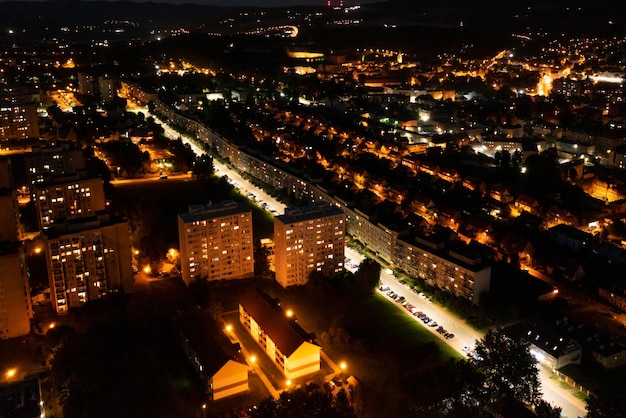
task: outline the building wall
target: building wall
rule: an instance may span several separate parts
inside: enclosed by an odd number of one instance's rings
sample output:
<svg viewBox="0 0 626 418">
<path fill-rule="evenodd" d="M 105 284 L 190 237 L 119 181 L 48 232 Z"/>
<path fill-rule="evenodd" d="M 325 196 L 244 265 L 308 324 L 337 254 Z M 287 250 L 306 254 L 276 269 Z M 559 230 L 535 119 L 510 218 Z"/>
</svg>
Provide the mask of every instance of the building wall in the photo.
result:
<svg viewBox="0 0 626 418">
<path fill-rule="evenodd" d="M 239 305 L 239 314 L 240 322 L 253 338 L 264 350 L 269 357 L 288 379 L 292 379 L 316 372 L 320 370 L 320 359 L 321 347 L 304 341 L 288 358 L 283 354 L 272 339 L 246 311 L 243 306 Z"/>
<path fill-rule="evenodd" d="M 188 284 L 196 278 L 205 278 L 210 281 L 238 279 L 253 277 L 254 273 L 252 224 L 252 210 L 229 212 L 229 210 L 220 211 L 218 207 L 214 212 L 208 207 L 207 212 L 197 215 L 196 220 L 186 221 L 182 213 L 178 218 L 179 242 L 181 253 L 181 265 L 183 281 Z"/>
<path fill-rule="evenodd" d="M 210 382 L 212 391 L 213 400 L 218 400 L 230 396 L 245 392 L 248 390 L 248 366 L 230 359 L 219 371 L 214 374 Z"/>
<path fill-rule="evenodd" d="M 39 138 L 39 125 L 36 107 L 35 103 L 22 103 L 0 102 L 0 140 Z"/>
<path fill-rule="evenodd" d="M 113 292 L 131 292 L 133 280 L 128 222 L 120 222 L 112 225 L 95 226 L 75 232 L 66 233 L 46 238 L 48 272 L 50 284 L 52 305 L 59 314 L 66 314 L 69 308 L 81 306 L 91 300 L 99 299 Z"/>
<path fill-rule="evenodd" d="M 55 220 L 64 219 L 69 220 L 94 216 L 96 212 L 101 211 L 105 209 L 105 199 L 102 180 L 99 178 L 92 178 L 50 185 L 36 187 L 34 191 L 34 197 L 38 213 L 41 229 L 46 228 L 54 224 Z"/>
<path fill-rule="evenodd" d="M 325 205 L 318 208 L 327 208 L 327 210 L 319 209 L 319 217 L 311 217 L 306 215 L 316 210 L 311 208 L 311 212 L 303 212 L 301 221 L 296 217 L 288 219 L 283 215 L 274 218 L 274 230 L 276 281 L 283 287 L 306 284 L 312 271 L 317 271 L 327 277 L 344 270 L 345 226 L 345 215 L 337 212 L 336 208 Z"/>
<path fill-rule="evenodd" d="M 30 333 L 30 319 L 32 316 L 32 309 L 30 295 L 30 290 L 25 270 L 23 249 L 18 250 L 4 255 L 0 255 L 0 339 L 5 339 L 19 337 Z"/>
<path fill-rule="evenodd" d="M 13 191 L 4 195 L 0 195 L 0 241 L 9 241 L 11 242 L 18 241 L 19 233 L 19 214 L 16 193 Z"/>
<path fill-rule="evenodd" d="M 394 258 L 394 264 L 412 276 L 423 280 L 428 284 L 459 297 L 464 298 L 478 305 L 481 293 L 489 291 L 491 271 L 491 266 L 484 266 L 474 269 L 468 268 L 465 263 L 460 262 L 451 257 L 444 257 L 432 251 L 398 240 L 396 247 L 396 254 Z"/>
<path fill-rule="evenodd" d="M 320 347 L 305 341 L 293 354 L 284 360 L 284 373 L 287 378 L 293 379 L 320 371 Z"/>
<path fill-rule="evenodd" d="M 81 149 L 71 149 L 68 147 L 56 147 L 42 148 L 34 147 L 31 152 L 24 155 L 28 185 L 33 185 L 39 183 L 43 183 L 46 178 L 51 176 L 66 175 L 72 174 L 85 169 L 84 157 Z"/>
</svg>

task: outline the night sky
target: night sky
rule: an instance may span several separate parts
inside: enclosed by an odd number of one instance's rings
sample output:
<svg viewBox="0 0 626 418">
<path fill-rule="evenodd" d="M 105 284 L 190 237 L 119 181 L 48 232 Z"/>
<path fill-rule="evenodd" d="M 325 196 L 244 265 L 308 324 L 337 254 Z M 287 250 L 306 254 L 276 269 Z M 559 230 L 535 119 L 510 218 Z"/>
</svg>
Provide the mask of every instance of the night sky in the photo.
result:
<svg viewBox="0 0 626 418">
<path fill-rule="evenodd" d="M 279 7 L 301 5 L 325 5 L 327 0 L 149 0 L 153 2 L 163 3 L 182 4 L 188 3 L 217 6 L 242 6 L 265 7 Z M 350 6 L 360 4 L 381 2 L 385 0 L 344 0 L 344 6 Z M 333 5 L 338 5 L 340 0 L 333 0 Z"/>
</svg>

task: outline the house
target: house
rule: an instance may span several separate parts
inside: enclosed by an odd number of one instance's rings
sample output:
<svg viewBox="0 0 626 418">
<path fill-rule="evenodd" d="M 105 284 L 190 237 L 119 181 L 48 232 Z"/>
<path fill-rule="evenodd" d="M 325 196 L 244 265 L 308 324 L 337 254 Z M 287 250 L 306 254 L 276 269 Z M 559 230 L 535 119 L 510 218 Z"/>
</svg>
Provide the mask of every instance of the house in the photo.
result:
<svg viewBox="0 0 626 418">
<path fill-rule="evenodd" d="M 526 341 L 530 344 L 530 353 L 536 358 L 538 362 L 554 370 L 559 369 L 570 364 L 580 364 L 582 356 L 582 347 L 569 334 L 566 327 L 558 321 L 555 323 L 548 321 L 541 322 L 519 323 L 511 326 L 504 329 L 504 334 L 511 338 L 520 338 Z"/>
<path fill-rule="evenodd" d="M 249 391 L 248 390 L 248 365 L 239 359 L 239 355 L 236 345 L 232 344 L 215 324 L 209 321 L 199 309 L 194 309 L 180 314 L 178 318 L 178 324 L 181 331 L 181 346 L 196 372 L 202 380 L 210 399 L 217 400 Z"/>
<path fill-rule="evenodd" d="M 289 315 L 289 311 L 284 311 L 278 302 L 262 291 L 249 289 L 239 298 L 239 318 L 244 327 L 264 350 L 269 357 L 280 370 L 287 379 L 293 379 L 320 371 L 320 358 L 321 348 L 315 341 L 312 335 L 307 334 L 297 323 L 295 318 Z"/>
<path fill-rule="evenodd" d="M 509 232 L 504 236 L 500 242 L 500 249 L 503 254 L 507 256 L 508 260 L 516 256 L 520 263 L 526 265 L 532 265 L 532 258 L 534 254 L 534 247 L 529 239 L 513 232 Z"/>
<path fill-rule="evenodd" d="M 520 212 L 524 211 L 528 212 L 532 214 L 538 214 L 541 208 L 541 207 L 537 200 L 530 196 L 522 194 L 518 196 L 518 197 L 515 201 L 515 205 L 516 209 Z"/>
<path fill-rule="evenodd" d="M 571 282 L 579 282 L 584 278 L 585 274 L 584 268 L 582 266 L 575 258 L 570 257 L 554 256 L 548 262 L 546 266 L 546 270 L 548 274 L 556 278 L 561 278 Z"/>
</svg>

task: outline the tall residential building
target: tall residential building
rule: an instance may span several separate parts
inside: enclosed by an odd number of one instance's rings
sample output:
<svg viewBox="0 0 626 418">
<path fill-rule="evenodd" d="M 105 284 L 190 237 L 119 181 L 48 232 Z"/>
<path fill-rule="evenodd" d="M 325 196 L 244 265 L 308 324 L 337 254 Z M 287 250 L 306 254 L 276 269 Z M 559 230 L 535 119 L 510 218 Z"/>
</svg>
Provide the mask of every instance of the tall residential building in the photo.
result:
<svg viewBox="0 0 626 418">
<path fill-rule="evenodd" d="M 131 264 L 131 253 L 128 223 L 123 220 L 111 219 L 108 214 L 101 214 L 95 217 L 63 223 L 58 222 L 51 228 L 44 231 L 47 250 L 47 261 L 52 305 L 58 314 L 66 314 L 69 308 L 78 307 L 91 300 L 99 299 L 110 293 L 121 292 L 128 293 L 132 291 L 133 275 Z"/>
<path fill-rule="evenodd" d="M 39 125 L 36 104 L 31 102 L 9 98 L 0 98 L 0 141 L 20 139 L 39 138 Z"/>
<path fill-rule="evenodd" d="M 30 290 L 25 269 L 24 257 L 23 250 L 19 243 L 10 243 L 5 241 L 0 243 L 0 339 L 5 339 L 19 337 L 30 333 L 30 319 L 32 316 L 32 308 L 30 294 Z"/>
<path fill-rule="evenodd" d="M 64 175 L 71 175 L 85 170 L 85 163 L 83 153 L 81 149 L 74 149 L 68 144 L 55 147 L 33 147 L 32 152 L 28 153 L 24 155 L 27 181 L 30 186 L 39 183 L 43 183 L 48 179 L 55 176 Z"/>
<path fill-rule="evenodd" d="M 186 284 L 198 278 L 205 278 L 210 281 L 248 278 L 254 275 L 252 217 L 251 209 L 232 200 L 226 200 L 215 204 L 190 206 L 187 213 L 178 214 L 178 228 L 181 259 L 182 277 Z"/>
<path fill-rule="evenodd" d="M 318 203 L 299 208 L 287 208 L 284 215 L 276 216 L 274 220 L 274 229 L 276 280 L 283 287 L 305 284 L 308 280 L 310 273 L 316 271 L 326 276 L 331 276 L 342 271 L 344 267 L 345 223 L 345 214 L 338 207 L 332 206 L 327 203 Z"/>
<path fill-rule="evenodd" d="M 105 209 L 105 201 L 102 178 L 80 179 L 77 175 L 72 178 L 55 178 L 55 184 L 36 185 L 33 192 L 41 229 L 48 228 L 58 220 L 70 220 L 90 217 Z"/>
<path fill-rule="evenodd" d="M 117 81 L 114 79 L 104 76 L 106 77 L 98 77 L 98 85 L 101 98 L 104 103 L 108 103 L 112 101 L 117 95 L 116 91 L 116 87 Z"/>
</svg>

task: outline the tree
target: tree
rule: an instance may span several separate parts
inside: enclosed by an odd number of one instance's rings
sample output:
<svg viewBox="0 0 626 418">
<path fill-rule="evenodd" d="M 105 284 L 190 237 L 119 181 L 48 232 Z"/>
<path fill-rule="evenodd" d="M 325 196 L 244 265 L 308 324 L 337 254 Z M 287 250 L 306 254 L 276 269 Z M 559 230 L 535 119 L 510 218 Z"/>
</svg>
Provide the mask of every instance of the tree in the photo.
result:
<svg viewBox="0 0 626 418">
<path fill-rule="evenodd" d="M 535 412 L 538 417 L 543 418 L 561 418 L 562 409 L 559 407 L 554 407 L 547 402 L 542 399 L 537 402 L 535 409 Z"/>
<path fill-rule="evenodd" d="M 381 267 L 375 260 L 369 259 L 364 259 L 359 266 L 359 267 L 354 276 L 357 287 L 361 290 L 365 292 L 373 292 L 379 284 L 380 280 Z"/>
<path fill-rule="evenodd" d="M 305 387 L 282 392 L 278 400 L 269 397 L 259 403 L 258 407 L 251 412 L 251 417 L 256 418 L 272 418 L 276 417 L 289 418 L 324 417 L 325 418 L 351 418 L 356 417 L 354 410 L 347 401 L 345 394 L 335 396 L 327 394 L 319 390 L 318 386 L 314 384 L 310 384 Z"/>
<path fill-rule="evenodd" d="M 626 399 L 623 395 L 624 371 L 611 371 L 607 376 L 600 388 L 593 393 L 589 398 L 587 404 L 587 418 L 617 418 L 626 417 Z"/>
<path fill-rule="evenodd" d="M 199 179 L 204 180 L 208 179 L 213 176 L 214 173 L 213 158 L 205 154 L 196 158 L 193 167 L 192 171 L 193 175 Z"/>
<path fill-rule="evenodd" d="M 529 404 L 534 404 L 541 398 L 540 386 L 537 367 L 535 358 L 530 354 L 528 343 L 522 340 L 512 339 L 497 331 L 489 330 L 483 339 L 476 342 L 475 355 L 470 360 L 485 377 L 485 386 L 491 395 L 491 402 L 493 403 L 508 399 L 516 399 Z"/>
</svg>

